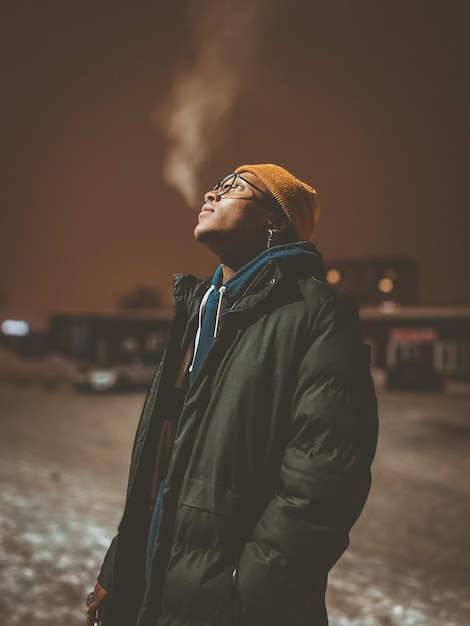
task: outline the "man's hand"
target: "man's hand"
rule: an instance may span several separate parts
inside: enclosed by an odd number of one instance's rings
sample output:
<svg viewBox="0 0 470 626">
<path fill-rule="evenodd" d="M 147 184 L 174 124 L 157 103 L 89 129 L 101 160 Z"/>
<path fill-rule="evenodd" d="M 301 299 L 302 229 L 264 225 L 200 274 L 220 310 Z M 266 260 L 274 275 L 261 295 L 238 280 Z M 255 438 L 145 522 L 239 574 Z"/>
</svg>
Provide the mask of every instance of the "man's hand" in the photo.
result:
<svg viewBox="0 0 470 626">
<path fill-rule="evenodd" d="M 87 626 L 92 626 L 95 612 L 101 602 L 107 594 L 107 591 L 97 582 L 95 586 L 94 591 L 90 594 L 89 599 L 91 596 L 91 602 L 87 603 L 86 611 L 87 617 Z"/>
</svg>

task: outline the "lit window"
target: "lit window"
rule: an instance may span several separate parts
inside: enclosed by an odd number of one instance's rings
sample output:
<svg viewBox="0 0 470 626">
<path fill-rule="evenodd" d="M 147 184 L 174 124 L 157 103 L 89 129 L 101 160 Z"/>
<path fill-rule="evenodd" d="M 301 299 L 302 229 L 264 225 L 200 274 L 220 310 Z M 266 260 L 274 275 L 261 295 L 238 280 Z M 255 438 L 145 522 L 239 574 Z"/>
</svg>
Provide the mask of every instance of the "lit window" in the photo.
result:
<svg viewBox="0 0 470 626">
<path fill-rule="evenodd" d="M 389 278 L 382 278 L 378 283 L 378 287 L 381 292 L 384 293 L 389 293 L 393 290 L 394 286 L 393 281 Z"/>
<path fill-rule="evenodd" d="M 125 353 L 130 354 L 137 353 L 139 349 L 139 344 L 136 338 L 131 336 L 129 336 L 122 339 L 121 344 L 121 351 Z"/>
<path fill-rule="evenodd" d="M 159 351 L 163 343 L 163 339 L 161 333 L 153 332 L 148 334 L 145 338 L 145 351 L 149 353 L 155 353 Z"/>
<path fill-rule="evenodd" d="M 328 271 L 326 276 L 327 280 L 328 283 L 333 285 L 339 283 L 341 276 L 340 272 L 336 269 L 332 269 Z"/>
<path fill-rule="evenodd" d="M 28 334 L 29 330 L 29 326 L 26 321 L 20 320 L 16 320 L 8 319 L 2 322 L 1 329 L 2 333 L 6 335 L 19 336 L 24 336 Z"/>
<path fill-rule="evenodd" d="M 385 300 L 378 305 L 380 310 L 387 314 L 390 314 L 396 312 L 399 308 L 399 307 L 398 303 L 389 300 Z"/>
</svg>

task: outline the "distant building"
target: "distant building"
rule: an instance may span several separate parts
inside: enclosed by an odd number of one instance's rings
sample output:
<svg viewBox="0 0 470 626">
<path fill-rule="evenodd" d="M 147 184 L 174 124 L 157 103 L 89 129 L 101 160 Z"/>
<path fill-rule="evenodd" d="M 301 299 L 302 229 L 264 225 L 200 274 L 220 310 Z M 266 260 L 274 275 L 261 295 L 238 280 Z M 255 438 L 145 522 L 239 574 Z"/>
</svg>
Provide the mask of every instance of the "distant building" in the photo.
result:
<svg viewBox="0 0 470 626">
<path fill-rule="evenodd" d="M 360 306 L 376 306 L 386 304 L 414 305 L 418 303 L 418 264 L 413 260 L 406 257 L 369 257 L 371 258 L 339 259 L 325 263 L 328 282 L 340 291 L 351 295 Z"/>
<path fill-rule="evenodd" d="M 372 350 L 372 364 L 375 369 L 384 373 L 388 388 L 413 389 L 439 389 L 448 381 L 458 381 L 470 383 L 470 307 L 418 307 L 418 267 L 416 262 L 408 257 L 392 257 L 378 257 L 337 260 L 325 263 L 328 282 L 337 289 L 352 296 L 360 308 L 361 322 L 366 343 L 370 343 Z"/>
<path fill-rule="evenodd" d="M 376 307 L 365 307 L 360 310 L 361 321 L 365 342 L 372 347 L 372 366 L 385 373 L 388 388 L 415 389 L 439 389 L 448 381 L 470 383 L 470 307 L 397 307 L 392 312 Z"/>
</svg>

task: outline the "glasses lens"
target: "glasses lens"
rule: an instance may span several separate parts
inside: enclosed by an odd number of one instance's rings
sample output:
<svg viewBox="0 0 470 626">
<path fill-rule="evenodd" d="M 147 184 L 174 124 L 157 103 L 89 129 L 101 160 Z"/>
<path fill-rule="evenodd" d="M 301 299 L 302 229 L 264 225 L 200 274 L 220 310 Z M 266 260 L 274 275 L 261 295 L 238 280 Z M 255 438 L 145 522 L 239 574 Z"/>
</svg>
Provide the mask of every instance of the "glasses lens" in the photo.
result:
<svg viewBox="0 0 470 626">
<path fill-rule="evenodd" d="M 232 173 L 228 175 L 221 180 L 217 184 L 214 188 L 214 190 L 217 190 L 219 197 L 229 192 L 233 188 L 237 175 Z"/>
</svg>

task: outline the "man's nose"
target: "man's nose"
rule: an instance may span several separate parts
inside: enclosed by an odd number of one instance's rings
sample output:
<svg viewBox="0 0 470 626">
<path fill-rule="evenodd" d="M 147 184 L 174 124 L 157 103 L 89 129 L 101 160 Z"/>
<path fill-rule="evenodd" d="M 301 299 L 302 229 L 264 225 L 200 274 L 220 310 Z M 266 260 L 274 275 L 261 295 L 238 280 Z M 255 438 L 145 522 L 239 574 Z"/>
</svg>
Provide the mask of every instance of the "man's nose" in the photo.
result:
<svg viewBox="0 0 470 626">
<path fill-rule="evenodd" d="M 205 202 L 211 202 L 215 201 L 219 199 L 219 196 L 217 190 L 212 190 L 208 192 L 207 191 L 204 195 L 204 198 Z"/>
</svg>

